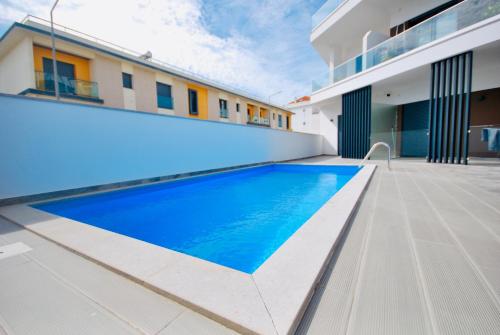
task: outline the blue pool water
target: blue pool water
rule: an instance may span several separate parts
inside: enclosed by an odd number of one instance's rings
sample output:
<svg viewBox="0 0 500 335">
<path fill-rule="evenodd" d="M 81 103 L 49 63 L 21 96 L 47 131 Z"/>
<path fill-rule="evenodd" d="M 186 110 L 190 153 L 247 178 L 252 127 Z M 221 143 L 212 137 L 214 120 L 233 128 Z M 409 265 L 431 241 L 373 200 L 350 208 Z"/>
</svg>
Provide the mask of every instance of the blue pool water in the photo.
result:
<svg viewBox="0 0 500 335">
<path fill-rule="evenodd" d="M 359 169 L 353 166 L 268 165 L 254 168 L 110 192 L 34 205 L 38 209 L 167 248 L 251 274 L 331 197 L 355 175 Z"/>
</svg>

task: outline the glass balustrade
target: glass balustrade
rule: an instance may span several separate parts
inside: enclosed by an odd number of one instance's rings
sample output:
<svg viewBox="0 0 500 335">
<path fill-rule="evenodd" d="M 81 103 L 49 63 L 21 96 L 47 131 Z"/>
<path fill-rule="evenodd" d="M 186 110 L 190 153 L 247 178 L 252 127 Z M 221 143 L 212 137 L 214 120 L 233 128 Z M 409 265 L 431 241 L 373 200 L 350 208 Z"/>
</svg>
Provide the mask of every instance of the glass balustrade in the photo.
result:
<svg viewBox="0 0 500 335">
<path fill-rule="evenodd" d="M 98 88 L 97 83 L 89 81 L 74 79 L 62 76 L 58 76 L 57 84 L 58 84 L 60 95 L 74 95 L 78 96 L 94 98 L 99 99 Z M 48 92 L 55 92 L 55 84 L 54 77 L 53 73 L 41 72 L 35 72 L 35 77 L 36 89 Z"/>
</svg>

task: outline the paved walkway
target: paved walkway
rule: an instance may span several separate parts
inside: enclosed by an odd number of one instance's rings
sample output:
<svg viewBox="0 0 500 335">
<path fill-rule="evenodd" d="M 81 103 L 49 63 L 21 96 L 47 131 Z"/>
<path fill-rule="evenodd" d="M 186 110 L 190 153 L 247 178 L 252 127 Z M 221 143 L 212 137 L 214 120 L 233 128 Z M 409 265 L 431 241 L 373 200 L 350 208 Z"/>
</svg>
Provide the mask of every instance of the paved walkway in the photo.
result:
<svg viewBox="0 0 500 335">
<path fill-rule="evenodd" d="M 36 335 L 77 334 L 85 335 L 144 334 L 174 335 L 213 334 L 235 334 L 232 331 L 172 301 L 36 235 L 0 218 L 0 246 L 21 242 L 33 249 L 25 253 L 0 260 L 0 334 Z"/>
<path fill-rule="evenodd" d="M 339 250 L 335 254 L 314 296 L 296 334 L 500 334 L 500 162 L 475 161 L 469 166 L 442 165 L 403 160 L 393 162 L 392 172 L 381 162 L 371 182 L 356 216 Z M 303 161 L 316 164 L 345 164 L 353 161 L 324 157 Z"/>
</svg>

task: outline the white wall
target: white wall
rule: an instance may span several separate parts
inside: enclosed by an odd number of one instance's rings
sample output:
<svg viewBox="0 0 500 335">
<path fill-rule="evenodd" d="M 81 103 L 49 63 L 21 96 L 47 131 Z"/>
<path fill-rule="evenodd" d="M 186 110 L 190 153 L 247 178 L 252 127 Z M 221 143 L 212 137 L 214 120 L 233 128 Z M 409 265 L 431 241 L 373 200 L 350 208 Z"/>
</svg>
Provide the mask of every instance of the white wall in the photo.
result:
<svg viewBox="0 0 500 335">
<path fill-rule="evenodd" d="M 300 104 L 294 104 L 288 105 L 288 108 L 294 113 L 291 118 L 291 126 L 294 131 L 301 132 L 316 134 L 319 134 L 319 113 L 313 114 L 313 110 L 312 106 L 307 103 L 303 104 L 299 103 Z"/>
<path fill-rule="evenodd" d="M 400 5 L 396 4 L 391 5 L 390 26 L 391 27 L 398 25 L 406 21 L 416 17 L 447 2 L 450 0 L 409 0 L 411 1 L 406 1 Z"/>
<path fill-rule="evenodd" d="M 320 107 L 319 119 L 320 129 L 320 133 L 323 138 L 323 153 L 329 155 L 338 155 L 338 115 L 342 114 L 341 98 L 336 98 L 331 104 Z"/>
<path fill-rule="evenodd" d="M 0 167 L 0 200 L 8 198 L 168 175 L 270 161 L 280 161 L 322 154 L 322 136 L 240 125 L 138 112 L 50 101 L 0 94 L 0 156 L 2 160 Z"/>
<path fill-rule="evenodd" d="M 33 57 L 33 43 L 31 38 L 26 37 L 19 43 L 8 53 L 0 60 L 0 92 L 3 93 L 17 94 L 29 88 L 35 88 L 34 60 Z"/>
</svg>

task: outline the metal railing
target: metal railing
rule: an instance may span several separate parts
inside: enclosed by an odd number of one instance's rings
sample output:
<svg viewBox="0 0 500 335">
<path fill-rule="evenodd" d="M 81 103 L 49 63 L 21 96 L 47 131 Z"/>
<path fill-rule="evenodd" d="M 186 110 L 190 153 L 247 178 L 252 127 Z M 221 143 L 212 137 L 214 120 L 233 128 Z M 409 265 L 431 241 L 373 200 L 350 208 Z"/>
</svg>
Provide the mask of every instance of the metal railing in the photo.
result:
<svg viewBox="0 0 500 335">
<path fill-rule="evenodd" d="M 242 87 L 238 87 L 234 85 L 230 86 L 217 80 L 212 79 L 200 73 L 190 69 L 184 69 L 175 65 L 153 58 L 145 59 L 140 57 L 145 53 L 138 52 L 107 41 L 62 25 L 54 23 L 54 29 L 56 30 L 56 34 L 65 33 L 79 38 L 83 40 L 98 44 L 107 49 L 120 52 L 126 55 L 135 57 L 137 61 L 145 63 L 151 63 L 160 67 L 161 67 L 170 72 L 196 81 L 200 81 L 204 83 L 229 92 L 244 96 L 251 99 L 282 109 L 285 107 L 266 102 L 266 98 L 255 93 L 249 91 Z M 42 26 L 43 29 L 50 29 L 50 21 L 44 19 L 33 15 L 27 15 L 20 23 L 35 26 Z"/>
<path fill-rule="evenodd" d="M 223 118 L 228 118 L 229 116 L 229 111 L 226 109 L 220 109 L 220 117 Z"/>
<path fill-rule="evenodd" d="M 69 78 L 64 76 L 58 76 L 58 79 L 56 80 L 60 93 L 64 95 L 73 95 L 99 99 L 98 88 L 98 84 L 94 82 L 76 79 Z M 35 71 L 35 79 L 36 89 L 48 92 L 55 92 L 55 84 L 54 77 L 53 73 Z"/>
<path fill-rule="evenodd" d="M 252 119 L 247 122 L 247 124 L 257 125 L 261 126 L 265 126 L 269 127 L 270 125 L 270 119 L 268 118 L 261 118 L 253 117 Z"/>
<path fill-rule="evenodd" d="M 384 146 L 387 148 L 388 152 L 387 162 L 389 171 L 391 169 L 390 165 L 391 155 L 391 149 L 389 145 L 387 143 L 383 142 L 376 142 L 371 148 L 362 161 L 359 165 L 359 167 L 360 167 L 365 164 L 366 160 L 369 158 L 376 148 L 380 146 Z"/>
<path fill-rule="evenodd" d="M 327 72 L 312 82 L 312 89 L 315 91 L 347 78 L 427 44 L 484 20 L 500 14 L 500 0 L 466 0 L 462 2 L 391 38 L 335 67 L 332 72 Z"/>
<path fill-rule="evenodd" d="M 318 26 L 332 13 L 344 2 L 348 0 L 328 0 L 313 14 L 312 19 L 312 28 L 313 30 Z"/>
</svg>

